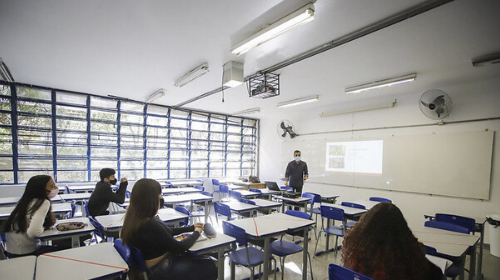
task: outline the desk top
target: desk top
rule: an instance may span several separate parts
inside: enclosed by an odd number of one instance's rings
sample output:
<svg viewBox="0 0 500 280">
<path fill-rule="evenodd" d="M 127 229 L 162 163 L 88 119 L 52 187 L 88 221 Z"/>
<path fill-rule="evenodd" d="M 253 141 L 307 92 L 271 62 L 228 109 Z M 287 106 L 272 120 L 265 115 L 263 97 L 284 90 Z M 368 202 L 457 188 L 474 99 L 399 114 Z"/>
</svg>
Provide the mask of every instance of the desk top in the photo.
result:
<svg viewBox="0 0 500 280">
<path fill-rule="evenodd" d="M 87 200 L 90 198 L 91 194 L 92 193 L 74 193 L 72 194 L 62 194 L 58 195 L 52 199 L 52 201 L 56 201 L 65 200 L 65 201 L 72 200 Z"/>
<path fill-rule="evenodd" d="M 267 215 L 251 218 L 243 219 L 231 221 L 227 222 L 237 226 L 241 228 L 245 229 L 247 235 L 254 237 L 263 237 L 275 235 L 285 232 L 289 230 L 295 230 L 301 228 L 310 226 L 316 223 L 312 220 L 304 219 L 281 213 L 275 213 Z"/>
<path fill-rule="evenodd" d="M 194 193 L 201 192 L 201 190 L 193 187 L 182 187 L 178 188 L 172 188 L 162 189 L 162 194 L 164 195 L 179 194 Z"/>
<path fill-rule="evenodd" d="M 4 197 L 0 198 L 0 205 L 15 205 L 19 201 L 20 197 Z"/>
<path fill-rule="evenodd" d="M 41 280 L 48 279 L 52 280 L 65 279 L 91 279 L 106 276 L 118 275 L 128 271 L 128 266 L 114 247 L 112 243 L 100 243 L 95 245 L 69 249 L 40 255 L 37 260 L 36 279 Z"/>
<path fill-rule="evenodd" d="M 203 180 L 182 180 L 178 181 L 167 181 L 166 183 L 171 185 L 174 186 L 191 185 L 203 185 Z"/>
<path fill-rule="evenodd" d="M 235 192 L 239 192 L 243 198 L 251 197 L 255 197 L 260 195 L 260 193 L 256 192 L 254 192 L 246 190 L 243 190 L 239 189 L 241 190 L 234 190 Z"/>
<path fill-rule="evenodd" d="M 280 191 L 271 190 L 266 188 L 265 188 L 263 189 L 259 189 L 263 195 L 266 195 L 279 194 L 282 192 Z"/>
<path fill-rule="evenodd" d="M 437 252 L 445 254 L 451 256 L 458 257 L 462 255 L 469 247 L 474 245 L 479 241 L 480 236 L 470 235 L 428 227 L 426 227 L 423 225 L 411 226 L 413 234 L 417 237 L 419 241 L 428 246 L 436 248 Z"/>
<path fill-rule="evenodd" d="M 93 225 L 92 225 L 87 217 L 80 217 L 78 218 L 74 218 L 61 220 L 57 220 L 53 228 L 44 231 L 41 235 L 36 238 L 41 239 L 48 239 L 58 237 L 78 235 L 81 235 L 86 234 L 91 232 L 95 229 Z M 68 222 L 83 222 L 87 224 L 84 228 L 80 229 L 64 231 L 61 231 L 57 230 L 56 226 L 61 223 L 65 223 Z"/>
<path fill-rule="evenodd" d="M 105 230 L 112 230 L 121 228 L 123 225 L 125 213 L 121 213 L 119 214 L 109 215 L 97 216 L 96 219 L 103 226 Z M 188 216 L 175 210 L 171 208 L 163 208 L 158 210 L 158 215 L 159 219 L 165 222 L 170 222 L 184 219 Z"/>
<path fill-rule="evenodd" d="M 52 204 L 52 211 L 55 213 L 64 213 L 69 212 L 73 209 L 71 209 L 71 204 L 69 203 L 56 203 Z M 8 218 L 12 212 L 14 210 L 15 206 L 8 206 L 6 207 L 0 207 L 0 220 Z"/>
<path fill-rule="evenodd" d="M 258 198 L 256 199 L 251 199 L 251 201 L 255 202 L 257 206 L 261 207 L 262 208 L 277 207 L 282 205 L 282 203 L 269 200 L 262 199 L 258 199 Z"/>
<path fill-rule="evenodd" d="M 226 235 L 221 233 L 217 233 L 217 236 L 213 238 L 207 238 L 206 240 L 195 242 L 195 243 L 188 251 L 196 254 L 209 250 L 213 249 L 220 246 L 229 244 L 233 242 L 235 242 L 235 238 Z"/>
<path fill-rule="evenodd" d="M 310 198 L 301 197 L 295 198 L 289 198 L 281 196 L 277 196 L 276 198 L 285 201 L 289 202 L 302 203 L 310 201 Z"/>
<path fill-rule="evenodd" d="M 231 201 L 227 202 L 221 202 L 221 204 L 224 204 L 230 207 L 231 210 L 234 211 L 238 212 L 249 211 L 254 210 L 259 208 L 259 206 L 245 203 L 237 201 Z"/>
<path fill-rule="evenodd" d="M 36 257 L 34 256 L 24 256 L 26 257 L 21 257 L 4 260 L 0 261 L 0 274 L 3 279 L 15 279 L 24 280 L 26 279 L 33 280 L 35 271 Z"/>
<path fill-rule="evenodd" d="M 189 193 L 191 194 L 175 195 L 163 196 L 165 203 L 165 204 L 170 203 L 177 203 L 191 201 L 211 201 L 213 198 L 209 196 L 203 195 L 199 193 Z"/>
<path fill-rule="evenodd" d="M 356 200 L 352 201 L 348 201 L 350 202 L 358 204 L 365 206 L 367 210 L 369 210 L 376 205 L 380 203 L 381 202 L 376 201 L 362 200 Z"/>
<path fill-rule="evenodd" d="M 329 206 L 342 209 L 343 211 L 344 209 L 344 214 L 350 216 L 354 216 L 361 215 L 367 212 L 369 210 L 356 208 L 345 206 L 344 206 L 337 204 L 322 203 L 322 206 Z"/>
</svg>

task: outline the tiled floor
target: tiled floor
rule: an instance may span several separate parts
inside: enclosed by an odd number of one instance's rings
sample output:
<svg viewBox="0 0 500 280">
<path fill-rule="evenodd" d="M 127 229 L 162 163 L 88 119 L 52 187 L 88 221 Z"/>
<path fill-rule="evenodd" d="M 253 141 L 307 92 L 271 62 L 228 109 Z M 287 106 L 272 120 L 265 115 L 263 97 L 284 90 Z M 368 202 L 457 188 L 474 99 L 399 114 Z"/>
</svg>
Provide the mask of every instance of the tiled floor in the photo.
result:
<svg viewBox="0 0 500 280">
<path fill-rule="evenodd" d="M 341 254 L 339 250 L 337 253 L 331 252 L 317 257 L 313 257 L 312 262 L 313 271 L 315 279 L 323 280 L 328 279 L 328 265 L 332 263 L 340 264 Z M 500 258 L 491 255 L 488 249 L 485 249 L 483 256 L 483 275 L 485 280 L 496 280 L 500 279 Z M 302 254 L 298 253 L 287 257 L 285 263 L 284 279 L 297 280 L 302 279 Z M 250 275 L 250 270 L 244 267 L 236 267 L 236 274 L 235 279 L 239 279 L 248 278 Z M 309 242 L 309 252 L 311 256 L 314 256 L 314 249 L 316 242 L 315 236 Z M 230 279 L 230 268 L 227 257 L 225 263 L 225 279 Z M 324 249 L 326 237 L 322 237 L 318 245 L 318 250 Z M 330 237 L 330 246 L 333 246 L 334 242 L 334 237 Z M 282 273 L 281 271 L 277 273 L 277 279 L 281 279 Z M 291 236 L 286 236 L 285 239 L 291 240 Z M 274 275 L 270 275 L 269 279 L 274 279 Z M 465 279 L 468 279 L 468 275 L 466 271 Z M 339 245 L 342 241 L 342 238 L 339 238 Z M 308 279 L 311 279 L 309 272 Z M 279 261 L 277 262 L 278 266 L 280 266 Z M 256 272 L 259 270 L 256 267 Z M 213 221 L 215 224 L 215 217 Z M 468 264 L 467 260 L 466 267 Z"/>
</svg>

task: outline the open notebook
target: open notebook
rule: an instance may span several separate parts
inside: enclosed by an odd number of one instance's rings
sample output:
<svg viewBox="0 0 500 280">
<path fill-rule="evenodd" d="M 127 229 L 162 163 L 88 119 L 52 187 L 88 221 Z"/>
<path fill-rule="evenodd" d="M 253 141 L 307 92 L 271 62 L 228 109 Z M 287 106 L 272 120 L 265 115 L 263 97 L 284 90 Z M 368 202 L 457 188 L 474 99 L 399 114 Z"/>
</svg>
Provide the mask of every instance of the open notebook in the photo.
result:
<svg viewBox="0 0 500 280">
<path fill-rule="evenodd" d="M 190 236 L 193 232 L 186 232 L 188 233 L 184 233 L 174 236 L 174 237 L 176 240 L 180 241 Z M 202 233 L 196 241 L 196 242 L 200 241 L 205 240 L 207 239 L 207 235 L 206 237 L 205 233 Z"/>
</svg>

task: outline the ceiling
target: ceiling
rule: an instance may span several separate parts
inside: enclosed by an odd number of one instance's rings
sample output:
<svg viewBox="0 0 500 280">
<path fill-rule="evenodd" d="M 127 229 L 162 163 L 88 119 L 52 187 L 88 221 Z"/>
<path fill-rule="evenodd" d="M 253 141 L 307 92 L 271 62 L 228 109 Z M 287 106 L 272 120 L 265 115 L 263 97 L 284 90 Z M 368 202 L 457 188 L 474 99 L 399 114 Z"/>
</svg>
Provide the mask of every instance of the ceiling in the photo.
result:
<svg viewBox="0 0 500 280">
<path fill-rule="evenodd" d="M 101 95 L 111 95 L 142 101 L 158 89 L 165 88 L 166 95 L 154 103 L 175 106 L 221 86 L 223 64 L 232 60 L 244 63 L 244 75 L 248 76 L 283 61 L 426 1 L 408 0 L 382 0 L 360 1 L 318 0 L 315 4 L 315 19 L 240 56 L 231 55 L 231 47 L 256 31 L 310 2 L 301 0 L 261 0 L 243 1 L 215 0 L 167 1 L 161 0 L 139 1 L 124 0 L 60 1 L 56 0 L 16 1 L 0 0 L 0 56 L 8 66 L 17 82 Z M 454 84 L 500 77 L 500 65 L 472 67 L 472 59 L 500 51 L 500 1 L 476 1 L 456 0 L 276 71 L 281 75 L 280 96 L 267 99 L 250 98 L 245 85 L 225 90 L 223 103 L 221 92 L 188 104 L 183 107 L 230 114 L 250 108 L 260 107 L 262 112 L 249 116 L 262 118 L 270 114 L 294 112 L 298 107 L 276 109 L 277 103 L 305 96 L 319 95 L 320 101 L 299 107 L 308 109 L 332 105 L 339 106 L 374 99 L 394 99 L 399 94 L 417 92 Z M 345 87 L 416 72 L 417 80 L 413 83 L 351 95 L 344 94 Z M 173 87 L 175 80 L 205 61 L 209 64 L 210 72 L 181 88 Z"/>
</svg>

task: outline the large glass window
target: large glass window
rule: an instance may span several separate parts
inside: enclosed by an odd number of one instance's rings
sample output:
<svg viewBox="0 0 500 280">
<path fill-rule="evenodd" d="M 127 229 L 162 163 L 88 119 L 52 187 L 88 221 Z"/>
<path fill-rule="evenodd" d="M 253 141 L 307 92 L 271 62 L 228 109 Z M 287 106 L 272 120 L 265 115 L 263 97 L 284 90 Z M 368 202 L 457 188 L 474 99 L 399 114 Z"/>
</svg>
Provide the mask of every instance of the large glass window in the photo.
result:
<svg viewBox="0 0 500 280">
<path fill-rule="evenodd" d="M 167 107 L 92 95 L 38 87 L 13 84 L 0 84 L 0 184 L 25 183 L 33 176 L 39 174 L 46 174 L 54 177 L 57 182 L 75 182 L 98 181 L 100 169 L 107 167 L 116 169 L 119 177 L 135 180 L 146 177 L 160 180 L 217 177 L 235 177 L 256 175 L 257 167 L 258 120 Z"/>
</svg>

